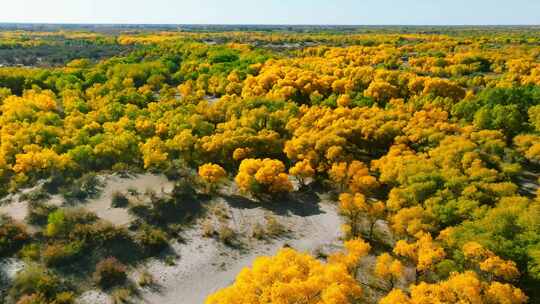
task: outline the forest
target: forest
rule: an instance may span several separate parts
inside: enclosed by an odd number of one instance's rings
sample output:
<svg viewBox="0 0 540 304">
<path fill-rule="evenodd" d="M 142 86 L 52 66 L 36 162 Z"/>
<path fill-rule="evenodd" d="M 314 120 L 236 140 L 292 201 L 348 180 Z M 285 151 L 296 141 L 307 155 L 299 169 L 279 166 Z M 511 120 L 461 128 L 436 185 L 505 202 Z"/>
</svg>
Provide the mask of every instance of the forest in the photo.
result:
<svg viewBox="0 0 540 304">
<path fill-rule="evenodd" d="M 361 303 L 404 304 L 454 303 L 493 304 L 540 303 L 540 28 L 528 27 L 262 27 L 166 27 L 102 28 L 0 28 L 0 304 L 131 303 L 182 303 L 229 304 L 356 304 Z M 175 283 L 165 283 L 197 263 L 214 270 L 201 278 L 220 285 L 199 292 L 197 278 L 182 277 L 187 290 L 197 295 L 174 293 Z M 218 251 L 205 262 L 206 247 Z"/>
</svg>

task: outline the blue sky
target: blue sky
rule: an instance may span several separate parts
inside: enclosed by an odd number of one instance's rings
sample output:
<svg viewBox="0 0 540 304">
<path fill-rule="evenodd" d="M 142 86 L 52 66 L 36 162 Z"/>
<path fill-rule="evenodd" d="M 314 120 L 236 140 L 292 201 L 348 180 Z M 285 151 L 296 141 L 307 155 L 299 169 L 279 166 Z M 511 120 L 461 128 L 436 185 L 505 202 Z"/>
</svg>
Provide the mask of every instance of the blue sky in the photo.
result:
<svg viewBox="0 0 540 304">
<path fill-rule="evenodd" d="M 540 24 L 540 0 L 336 0 L 332 1 L 312 0 L 178 0 L 0 0 L 0 22 L 92 23 L 134 23 L 233 24 L 422 24 L 444 25 L 449 24 Z"/>
</svg>

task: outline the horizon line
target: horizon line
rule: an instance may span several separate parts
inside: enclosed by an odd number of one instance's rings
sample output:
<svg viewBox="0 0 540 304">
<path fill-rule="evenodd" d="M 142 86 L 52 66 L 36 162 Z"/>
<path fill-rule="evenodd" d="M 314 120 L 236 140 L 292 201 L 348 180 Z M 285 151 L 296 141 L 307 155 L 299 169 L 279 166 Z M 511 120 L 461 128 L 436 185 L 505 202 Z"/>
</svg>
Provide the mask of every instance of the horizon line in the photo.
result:
<svg viewBox="0 0 540 304">
<path fill-rule="evenodd" d="M 458 24 L 316 24 L 300 23 L 296 24 L 264 23 L 157 23 L 109 22 L 38 22 L 31 22 L 23 21 L 21 22 L 0 22 L 0 25 L 70 25 L 85 25 L 109 26 L 113 25 L 120 26 L 311 26 L 315 27 L 318 26 L 367 27 L 400 27 L 404 26 L 421 27 L 467 27 L 465 26 L 479 27 L 540 27 L 540 24 Z"/>
</svg>

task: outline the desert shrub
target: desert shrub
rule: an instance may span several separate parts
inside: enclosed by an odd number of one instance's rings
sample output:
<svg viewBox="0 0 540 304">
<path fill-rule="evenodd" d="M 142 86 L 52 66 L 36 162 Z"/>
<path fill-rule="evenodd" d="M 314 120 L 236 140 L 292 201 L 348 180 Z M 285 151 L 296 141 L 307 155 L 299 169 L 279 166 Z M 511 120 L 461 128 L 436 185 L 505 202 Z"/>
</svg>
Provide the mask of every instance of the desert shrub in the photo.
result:
<svg viewBox="0 0 540 304">
<path fill-rule="evenodd" d="M 184 178 L 178 181 L 177 181 L 173 189 L 173 196 L 179 200 L 189 200 L 194 199 L 197 197 L 197 193 L 194 187 L 194 185 L 197 183 L 189 178 Z"/>
<path fill-rule="evenodd" d="M 129 200 L 126 196 L 126 195 L 120 192 L 115 192 L 112 194 L 112 198 L 111 205 L 113 208 L 120 208 L 125 207 L 129 205 Z"/>
<path fill-rule="evenodd" d="M 75 303 L 75 295 L 71 292 L 61 292 L 51 301 L 47 300 L 42 294 L 37 294 L 25 295 L 20 298 L 17 304 L 50 304 L 48 303 L 57 304 L 70 304 Z"/>
<path fill-rule="evenodd" d="M 145 251 L 151 254 L 157 253 L 165 249 L 168 245 L 168 241 L 167 234 L 161 230 L 147 225 L 144 225 L 138 232 L 136 236 L 137 241 L 144 250 Z"/>
<path fill-rule="evenodd" d="M 264 239 L 268 237 L 276 237 L 281 235 L 286 232 L 286 228 L 278 221 L 276 217 L 269 215 L 265 216 L 265 223 L 264 227 L 261 223 L 256 223 L 252 231 L 252 237 L 260 240 Z"/>
<path fill-rule="evenodd" d="M 219 228 L 217 232 L 219 240 L 225 244 L 228 245 L 232 245 L 235 238 L 235 234 L 234 230 L 224 223 L 222 223 Z"/>
<path fill-rule="evenodd" d="M 87 173 L 77 180 L 65 188 L 60 191 L 68 201 L 82 201 L 86 199 L 94 196 L 98 194 L 101 183 L 99 179 L 95 173 Z"/>
<path fill-rule="evenodd" d="M 206 219 L 201 225 L 203 237 L 212 237 L 216 232 L 216 228 L 215 230 L 214 224 L 210 219 Z"/>
<path fill-rule="evenodd" d="M 47 300 L 43 295 L 39 294 L 32 294 L 30 295 L 23 295 L 17 302 L 17 304 L 47 304 L 48 301 Z"/>
<path fill-rule="evenodd" d="M 54 301 L 54 304 L 68 304 L 75 303 L 75 296 L 73 292 L 62 292 L 58 294 L 57 294 Z"/>
<path fill-rule="evenodd" d="M 126 267 L 115 258 L 114 257 L 110 257 L 101 261 L 96 265 L 96 269 L 93 275 L 93 279 L 96 284 L 101 287 L 107 289 L 116 286 L 124 284 L 127 278 Z"/>
<path fill-rule="evenodd" d="M 179 199 L 168 197 L 169 196 L 164 197 L 152 196 L 150 204 L 134 204 L 130 206 L 128 211 L 135 216 L 153 225 L 162 226 L 172 223 L 176 223 L 180 221 L 185 214 L 185 211 L 181 201 Z"/>
<path fill-rule="evenodd" d="M 286 229 L 283 224 L 280 223 L 276 217 L 269 215 L 268 214 L 265 218 L 266 222 L 266 234 L 272 237 L 276 237 L 281 235 L 286 232 Z"/>
<path fill-rule="evenodd" d="M 37 261 L 39 260 L 41 255 L 40 253 L 41 249 L 39 244 L 33 243 L 32 244 L 28 244 L 26 245 L 20 250 L 19 255 L 21 259 L 32 261 Z"/>
<path fill-rule="evenodd" d="M 97 244 L 105 245 L 112 242 L 117 242 L 124 241 L 132 239 L 131 238 L 128 232 L 125 228 L 117 227 L 112 224 L 105 222 L 99 221 L 101 222 L 92 223 L 88 230 L 92 233 L 87 239 L 91 242 Z"/>
<path fill-rule="evenodd" d="M 58 207 L 50 205 L 40 202 L 30 202 L 29 207 L 28 213 L 25 220 L 30 224 L 35 225 L 43 225 L 47 224 L 49 214 L 57 210 Z"/>
<path fill-rule="evenodd" d="M 111 295 L 112 300 L 113 304 L 117 304 L 130 303 L 130 299 L 132 292 L 130 289 L 124 288 L 120 288 L 114 290 Z"/>
<path fill-rule="evenodd" d="M 18 299 L 25 295 L 39 294 L 46 299 L 51 300 L 55 298 L 60 293 L 66 291 L 62 281 L 48 270 L 41 266 L 33 264 L 30 264 L 23 270 L 16 275 L 10 290 L 10 296 L 15 299 Z"/>
<path fill-rule="evenodd" d="M 138 286 L 144 287 L 154 285 L 155 283 L 153 275 L 148 271 L 146 269 L 139 274 L 137 282 L 140 285 Z"/>
<path fill-rule="evenodd" d="M 256 223 L 253 228 L 252 233 L 252 237 L 256 239 L 261 240 L 265 238 L 266 236 L 266 231 L 263 226 L 259 223 Z"/>
<path fill-rule="evenodd" d="M 4 217 L 0 217 L 0 257 L 8 256 L 12 254 L 18 250 L 29 240 L 29 236 L 25 228 L 21 225 L 15 222 L 9 218 Z"/>
<path fill-rule="evenodd" d="M 98 219 L 96 215 L 81 209 L 67 210 L 59 209 L 49 214 L 48 218 L 48 222 L 45 234 L 49 237 L 68 237 L 74 230 L 78 225 L 82 225 L 94 223 Z"/>
<path fill-rule="evenodd" d="M 46 246 L 42 253 L 42 257 L 45 264 L 52 267 L 59 266 L 69 263 L 75 259 L 79 256 L 83 247 L 81 242 L 73 242 L 68 244 L 58 243 L 54 243 Z"/>
<path fill-rule="evenodd" d="M 42 189 L 36 189 L 38 190 L 30 191 L 31 192 L 21 194 L 19 198 L 19 201 L 40 202 L 41 202 L 50 198 L 50 195 L 46 190 Z"/>
</svg>

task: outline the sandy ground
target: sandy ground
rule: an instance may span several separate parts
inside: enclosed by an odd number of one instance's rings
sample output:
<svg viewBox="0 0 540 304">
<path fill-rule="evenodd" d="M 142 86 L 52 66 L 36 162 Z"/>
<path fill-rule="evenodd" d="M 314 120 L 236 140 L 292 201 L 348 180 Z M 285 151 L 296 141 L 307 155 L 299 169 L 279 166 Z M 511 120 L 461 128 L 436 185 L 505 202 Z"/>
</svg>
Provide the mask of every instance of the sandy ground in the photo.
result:
<svg viewBox="0 0 540 304">
<path fill-rule="evenodd" d="M 136 189 L 138 192 L 143 193 L 150 190 L 158 194 L 163 193 L 171 193 L 174 186 L 165 176 L 153 174 L 140 174 L 129 177 L 122 177 L 115 175 L 100 176 L 105 185 L 97 198 L 90 199 L 77 205 L 77 207 L 82 207 L 94 213 L 99 217 L 116 225 L 126 225 L 133 219 L 128 213 L 127 208 L 111 208 L 111 202 L 113 193 L 118 192 L 126 193 L 130 189 Z M 25 218 L 28 213 L 28 201 L 19 201 L 20 195 L 37 189 L 42 186 L 39 184 L 38 186 L 23 190 L 17 194 L 11 195 L 5 199 L 3 203 L 0 203 L 0 214 L 5 214 L 20 222 L 24 222 Z M 61 195 L 53 195 L 51 198 L 45 201 L 46 204 L 60 206 L 66 203 Z"/>
<path fill-rule="evenodd" d="M 120 226 L 129 224 L 133 219 L 126 208 L 112 208 L 111 203 L 112 197 L 115 192 L 120 192 L 125 194 L 129 189 L 135 189 L 140 193 L 150 190 L 158 193 L 171 193 L 174 186 L 164 175 L 144 174 L 142 175 L 137 175 L 127 178 L 114 175 L 104 177 L 104 182 L 105 186 L 97 198 L 89 200 L 80 205 L 86 209 L 94 213 L 100 218 Z"/>
<path fill-rule="evenodd" d="M 186 244 L 173 244 L 173 251 L 179 258 L 174 266 L 167 266 L 163 261 L 156 259 L 150 261 L 146 266 L 147 270 L 155 276 L 158 290 L 143 290 L 143 303 L 178 304 L 202 304 L 207 296 L 217 290 L 231 284 L 238 273 L 246 266 L 250 266 L 256 257 L 263 255 L 273 255 L 286 244 L 300 251 L 313 252 L 330 245 L 339 243 L 341 220 L 336 211 L 336 205 L 324 202 L 319 204 L 320 210 L 306 216 L 289 213 L 274 216 L 291 231 L 288 235 L 271 240 L 263 241 L 252 239 L 248 242 L 246 236 L 253 225 L 261 220 L 269 212 L 260 207 L 249 209 L 229 206 L 231 228 L 240 233 L 243 243 L 240 249 L 227 247 L 215 239 L 203 237 L 199 226 L 185 232 Z"/>
<path fill-rule="evenodd" d="M 113 193 L 117 191 L 125 193 L 129 189 L 137 189 L 138 192 L 143 193 L 148 190 L 158 193 L 170 193 L 174 185 L 164 175 L 146 174 L 141 174 L 125 178 L 114 175 L 101 176 L 100 178 L 105 182 L 105 186 L 98 197 L 76 205 L 82 207 L 95 213 L 101 218 L 110 222 L 116 225 L 127 225 L 132 219 L 128 213 L 126 208 L 111 208 L 111 200 Z M 16 194 L 10 195 L 0 203 L 0 214 L 7 215 L 20 222 L 24 222 L 28 212 L 28 201 L 19 201 L 20 195 L 37 189 L 43 185 L 39 183 L 36 187 L 25 189 Z M 24 262 L 17 259 L 0 259 L 0 295 L 4 292 L 3 288 L 15 277 L 16 273 L 24 268 Z M 80 304 L 110 303 L 110 299 L 105 293 L 97 291 L 87 291 L 79 298 Z M 46 204 L 60 206 L 66 203 L 61 195 L 55 195 L 45 201 Z M 36 231 L 35 227 L 28 225 L 29 231 L 32 232 Z"/>
<path fill-rule="evenodd" d="M 249 267 L 258 256 L 273 255 L 285 245 L 315 255 L 320 252 L 329 253 L 341 249 L 340 230 L 342 220 L 337 212 L 336 203 L 331 201 L 327 195 L 318 196 L 310 193 L 299 202 L 277 202 L 267 205 L 257 204 L 237 196 L 233 186 L 223 193 L 223 197 L 213 199 L 210 203 L 210 220 L 217 229 L 221 217 L 236 234 L 237 246 L 231 247 L 224 244 L 215 237 L 204 237 L 202 228 L 206 219 L 201 219 L 197 224 L 185 230 L 182 234 L 184 242 L 172 242 L 170 252 L 159 258 L 152 259 L 133 271 L 132 277 L 135 282 L 138 272 L 146 270 L 154 276 L 156 284 L 150 288 L 143 288 L 139 299 L 134 299 L 132 303 L 171 304 L 201 304 L 209 294 L 232 283 L 239 272 L 245 267 Z M 170 193 L 174 185 L 162 175 L 144 174 L 126 178 L 113 175 L 101 176 L 105 186 L 97 197 L 76 205 L 94 212 L 101 218 L 117 225 L 127 225 L 132 219 L 125 208 L 111 208 L 111 200 L 114 192 L 126 193 L 130 189 L 136 189 L 140 194 L 150 190 L 157 193 Z M 267 216 L 271 216 L 286 228 L 287 232 L 277 237 L 258 240 L 252 237 L 253 228 L 258 224 L 264 223 Z M 91 290 L 82 294 L 76 302 L 80 304 L 111 304 L 111 297 L 101 291 Z M 18 220 L 24 220 L 27 210 L 27 202 L 20 203 L 13 197 L 12 202 L 0 206 L 0 212 L 8 214 Z M 0 261 L 0 273 L 8 281 L 25 265 L 21 261 L 13 260 Z M 389 234 L 387 225 L 381 222 L 377 226 L 380 233 Z M 373 265 L 375 256 L 371 256 L 366 259 L 364 268 L 368 269 Z M 373 278 L 360 274 L 359 279 L 364 283 L 373 282 Z M 63 200 L 59 197 L 52 197 L 47 203 L 62 204 Z M 168 256 L 175 256 L 173 266 Z M 376 293 L 371 295 L 377 297 Z"/>
<path fill-rule="evenodd" d="M 25 266 L 24 262 L 18 259 L 14 258 L 9 258 L 5 259 L 0 259 L 0 304 L 6 292 L 7 292 L 8 282 L 12 281 L 18 272 L 22 270 Z"/>
</svg>

